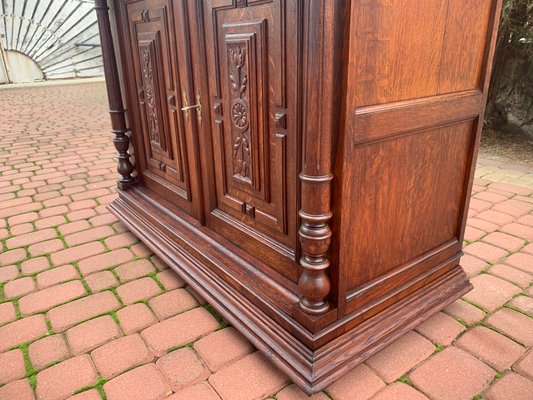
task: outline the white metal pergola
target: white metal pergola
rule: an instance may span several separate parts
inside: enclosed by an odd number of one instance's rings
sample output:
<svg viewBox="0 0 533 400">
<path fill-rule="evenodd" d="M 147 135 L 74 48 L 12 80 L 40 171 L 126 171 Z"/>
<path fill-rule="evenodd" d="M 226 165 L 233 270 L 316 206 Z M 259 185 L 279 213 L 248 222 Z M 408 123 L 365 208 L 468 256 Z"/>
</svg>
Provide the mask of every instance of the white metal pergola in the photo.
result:
<svg viewBox="0 0 533 400">
<path fill-rule="evenodd" d="M 0 83 L 19 82 L 46 79 L 55 79 L 99 76 L 103 74 L 102 60 L 96 15 L 93 9 L 95 1 L 89 0 L 0 0 Z"/>
</svg>

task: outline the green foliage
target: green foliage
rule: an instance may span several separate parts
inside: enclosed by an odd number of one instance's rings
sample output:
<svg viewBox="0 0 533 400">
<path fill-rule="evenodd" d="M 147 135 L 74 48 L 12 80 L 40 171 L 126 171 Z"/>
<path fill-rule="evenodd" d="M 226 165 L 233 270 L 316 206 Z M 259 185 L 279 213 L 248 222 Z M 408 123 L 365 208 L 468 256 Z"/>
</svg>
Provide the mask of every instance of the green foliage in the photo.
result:
<svg viewBox="0 0 533 400">
<path fill-rule="evenodd" d="M 505 0 L 503 5 L 500 26 L 500 37 L 506 42 L 504 46 L 509 47 L 519 54 L 522 54 L 533 62 L 533 0 Z"/>
<path fill-rule="evenodd" d="M 526 131 L 531 131 L 531 107 L 533 92 L 533 0 L 504 0 L 495 51 L 491 82 L 491 88 L 488 99 L 486 120 L 489 124 L 495 126 L 502 126 L 509 122 L 508 118 L 509 114 L 515 115 L 513 123 L 519 126 L 527 125 Z"/>
<path fill-rule="evenodd" d="M 407 376 L 403 376 L 397 379 L 398 382 L 401 382 L 410 386 L 412 386 L 412 383 L 410 379 Z"/>
</svg>

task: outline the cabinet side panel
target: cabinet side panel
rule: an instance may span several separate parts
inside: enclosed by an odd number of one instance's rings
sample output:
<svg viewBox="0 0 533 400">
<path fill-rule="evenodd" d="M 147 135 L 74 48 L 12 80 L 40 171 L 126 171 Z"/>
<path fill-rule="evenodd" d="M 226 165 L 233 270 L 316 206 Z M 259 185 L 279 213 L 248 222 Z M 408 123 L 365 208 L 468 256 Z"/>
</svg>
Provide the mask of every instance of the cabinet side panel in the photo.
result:
<svg viewBox="0 0 533 400">
<path fill-rule="evenodd" d="M 353 39 L 354 51 L 350 67 L 356 74 L 354 100 L 359 106 L 366 106 L 479 88 L 487 32 L 492 6 L 491 1 L 485 0 L 363 0 L 352 3 L 352 22 L 350 35 Z"/>
<path fill-rule="evenodd" d="M 352 229 L 347 229 L 343 238 L 348 243 L 356 243 L 357 246 L 344 247 L 345 261 L 358 272 L 348 277 L 348 288 L 352 289 L 365 282 L 370 281 L 444 243 L 458 240 L 465 177 L 475 125 L 471 120 L 449 126 L 358 145 L 352 152 L 355 163 L 346 173 L 345 179 L 352 183 L 346 192 L 351 204 L 342 211 L 344 221 L 353 221 Z"/>
<path fill-rule="evenodd" d="M 421 279 L 433 279 L 445 272 L 438 265 L 456 265 L 461 249 L 465 218 L 479 138 L 500 2 L 496 0 L 360 0 L 352 3 L 348 62 L 346 109 L 344 125 L 342 208 L 334 211 L 341 213 L 339 260 L 340 266 L 339 301 L 347 303 L 344 311 L 348 313 L 367 303 L 379 303 L 394 295 L 400 298 L 421 283 Z"/>
</svg>

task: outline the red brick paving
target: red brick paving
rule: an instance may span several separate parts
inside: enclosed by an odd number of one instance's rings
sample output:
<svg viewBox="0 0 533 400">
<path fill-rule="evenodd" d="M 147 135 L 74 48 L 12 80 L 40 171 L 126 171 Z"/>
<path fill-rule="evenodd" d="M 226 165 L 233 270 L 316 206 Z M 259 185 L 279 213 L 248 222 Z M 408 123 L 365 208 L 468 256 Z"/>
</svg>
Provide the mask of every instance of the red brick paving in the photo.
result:
<svg viewBox="0 0 533 400">
<path fill-rule="evenodd" d="M 66 337 L 69 345 L 75 355 L 80 355 L 88 352 L 102 345 L 111 340 L 122 336 L 122 333 L 118 325 L 112 317 L 108 315 L 105 315 L 82 323 L 66 331 Z"/>
<path fill-rule="evenodd" d="M 480 326 L 474 328 L 463 335 L 456 341 L 456 346 L 468 351 L 498 371 L 503 371 L 510 368 L 526 351 L 524 347 L 504 336 L 490 329 Z"/>
<path fill-rule="evenodd" d="M 429 340 L 414 332 L 410 332 L 398 340 L 367 360 L 367 364 L 386 382 L 392 382 L 399 378 L 407 372 L 432 355 L 436 347 Z"/>
<path fill-rule="evenodd" d="M 19 349 L 14 349 L 1 354 L 0 355 L 0 384 L 8 383 L 14 380 L 20 379 L 25 377 L 26 373 L 24 363 L 23 352 Z"/>
<path fill-rule="evenodd" d="M 431 357 L 416 369 L 409 376 L 413 384 L 432 399 L 441 400 L 464 399 L 472 399 L 475 395 L 480 393 L 494 378 L 496 371 L 466 352 L 452 346 L 445 349 Z"/>
<path fill-rule="evenodd" d="M 265 398 L 270 394 L 280 390 L 287 384 L 288 379 L 268 362 L 261 353 L 255 352 L 213 374 L 209 377 L 209 381 L 214 388 L 223 400 L 241 400 Z"/>
<path fill-rule="evenodd" d="M 33 342 L 29 345 L 28 350 L 29 357 L 33 367 L 38 370 L 43 369 L 58 361 L 64 360 L 72 356 L 70 350 L 67 345 L 66 341 L 63 336 L 58 334 L 57 335 L 48 336 Z"/>
<path fill-rule="evenodd" d="M 374 371 L 365 364 L 362 364 L 345 375 L 330 386 L 327 390 L 335 400 L 349 400 L 358 398 L 361 399 L 369 399 L 385 387 L 385 383 L 380 379 Z"/>
<path fill-rule="evenodd" d="M 29 382 L 28 379 L 24 379 L 11 382 L 1 387 L 0 388 L 0 400 L 35 400 L 35 396 L 34 391 Z"/>
<path fill-rule="evenodd" d="M 64 399 L 82 388 L 95 384 L 98 378 L 94 365 L 89 355 L 81 355 L 83 356 L 74 357 L 55 365 L 40 372 L 36 376 L 37 383 L 36 392 L 38 400 L 59 400 Z"/>
<path fill-rule="evenodd" d="M 518 374 L 511 372 L 509 372 L 499 379 L 489 388 L 485 394 L 485 398 L 488 400 L 507 400 L 511 399 L 516 400 L 531 400 L 533 397 L 533 382 L 530 380 Z"/>
<path fill-rule="evenodd" d="M 161 400 L 168 396 L 172 392 L 168 384 L 155 364 L 148 364 L 131 370 L 117 377 L 112 379 L 103 386 L 105 392 L 108 400 Z"/>
<path fill-rule="evenodd" d="M 117 339 L 102 346 L 93 351 L 91 355 L 100 374 L 105 378 L 110 379 L 133 367 L 141 365 L 153 361 L 153 356 L 149 351 L 145 343 L 138 334 L 134 334 Z"/>
<path fill-rule="evenodd" d="M 0 122 L 0 147 L 8 151 L 0 154 L 0 400 L 100 400 L 105 391 L 108 400 L 154 400 L 234 400 L 261 399 L 296 400 L 309 398 L 272 365 L 232 327 L 222 328 L 188 286 L 104 208 L 115 197 L 116 171 L 103 83 L 2 90 L 3 109 L 8 111 Z M 476 289 L 345 376 L 311 400 L 471 399 L 476 395 L 488 400 L 533 399 L 533 242 L 533 167 L 483 159 L 479 160 L 466 234 L 465 254 L 461 262 Z"/>
<path fill-rule="evenodd" d="M 240 359 L 254 351 L 254 347 L 247 341 L 233 328 L 229 328 L 217 331 L 195 342 L 193 347 L 200 355 L 206 363 L 210 370 L 214 372 L 222 368 L 227 365 Z"/>
<path fill-rule="evenodd" d="M 185 347 L 171 352 L 158 359 L 156 364 L 169 384 L 173 391 L 178 391 L 187 386 L 189 386 L 196 382 L 207 379 L 210 374 L 209 370 L 195 352 L 189 347 Z"/>
<path fill-rule="evenodd" d="M 466 329 L 463 325 L 451 317 L 442 312 L 440 312 L 419 325 L 416 329 L 417 331 L 435 343 L 446 346 L 452 343 L 457 336 Z"/>
</svg>

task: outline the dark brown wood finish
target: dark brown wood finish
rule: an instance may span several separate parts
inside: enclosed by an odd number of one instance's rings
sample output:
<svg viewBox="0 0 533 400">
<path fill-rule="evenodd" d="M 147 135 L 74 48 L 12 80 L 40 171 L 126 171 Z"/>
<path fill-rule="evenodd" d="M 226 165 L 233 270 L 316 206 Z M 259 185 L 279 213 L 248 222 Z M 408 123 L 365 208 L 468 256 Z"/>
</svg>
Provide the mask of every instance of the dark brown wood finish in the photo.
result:
<svg viewBox="0 0 533 400">
<path fill-rule="evenodd" d="M 212 0 L 203 2 L 203 25 L 205 29 L 205 48 L 209 89 L 205 97 L 211 105 L 211 128 L 203 134 L 210 135 L 213 146 L 213 172 L 215 184 L 206 195 L 210 197 L 207 225 L 250 252 L 259 251 L 272 267 L 292 281 L 298 279 L 298 268 L 295 262 L 297 254 L 296 178 L 298 162 L 288 157 L 296 154 L 299 133 L 297 99 L 298 86 L 296 81 L 298 60 L 297 37 L 297 2 L 282 0 L 252 0 L 235 2 L 231 0 Z"/>
<path fill-rule="evenodd" d="M 131 175 L 120 92 L 122 84 L 134 149 L 137 185 L 119 185 L 119 197 L 109 208 L 135 233 L 252 342 L 309 394 L 321 389 L 472 288 L 459 264 L 463 235 L 482 120 L 501 0 L 201 0 L 113 0 L 117 46 L 113 43 L 104 0 L 97 1 L 114 131 L 121 141 L 119 171 L 129 184 Z M 118 81 L 115 52 L 120 55 L 122 79 Z"/>
<path fill-rule="evenodd" d="M 144 185 L 201 220 L 202 217 L 201 183 L 200 179 L 196 125 L 196 113 L 202 111 L 195 108 L 187 108 L 196 103 L 196 96 L 192 83 L 190 48 L 188 43 L 187 14 L 182 11 L 185 6 L 186 1 L 154 0 L 125 0 L 122 23 L 123 41 L 129 45 L 124 50 L 124 64 L 127 68 L 125 75 L 130 95 L 129 114 L 133 131 L 140 134 L 133 137 L 137 159 L 137 172 Z"/>
<path fill-rule="evenodd" d="M 130 143 L 123 104 L 121 89 L 119 83 L 119 77 L 112 35 L 111 26 L 108 13 L 109 8 L 106 0 L 95 0 L 95 6 L 101 39 L 102 51 L 106 55 L 103 61 L 106 79 L 106 83 L 111 121 L 112 131 L 114 135 L 113 141 L 116 149 L 118 158 L 117 171 L 120 175 L 117 185 L 119 189 L 126 189 L 134 184 L 136 180 L 132 175 L 134 168 L 130 160 L 130 155 L 128 151 Z"/>
</svg>

